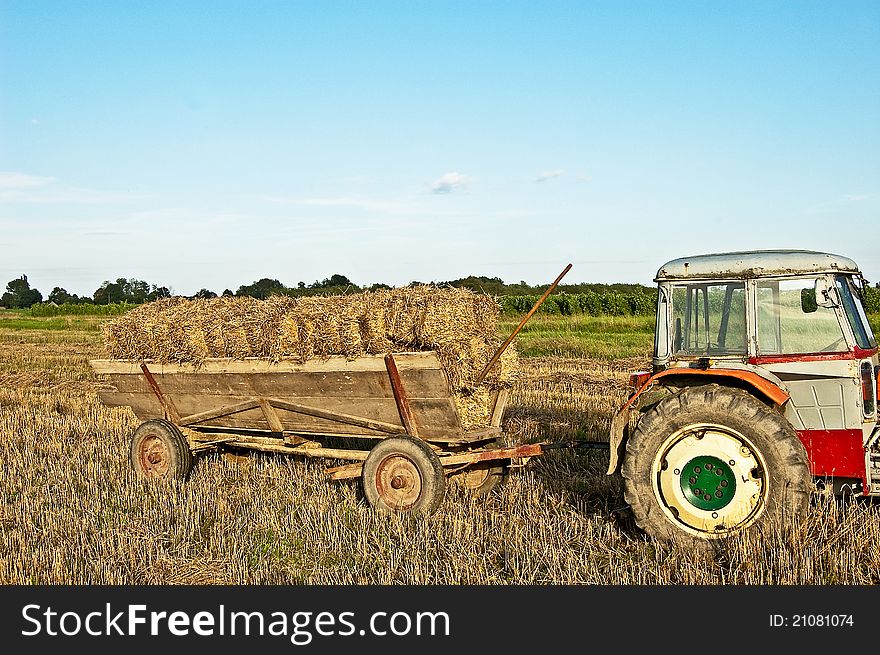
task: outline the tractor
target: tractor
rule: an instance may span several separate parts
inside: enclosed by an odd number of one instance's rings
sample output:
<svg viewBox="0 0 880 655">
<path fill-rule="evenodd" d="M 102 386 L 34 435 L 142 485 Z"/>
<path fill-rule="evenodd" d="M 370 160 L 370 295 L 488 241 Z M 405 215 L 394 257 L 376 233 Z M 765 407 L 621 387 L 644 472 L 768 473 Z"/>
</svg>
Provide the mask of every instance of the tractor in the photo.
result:
<svg viewBox="0 0 880 655">
<path fill-rule="evenodd" d="M 639 371 L 630 376 L 628 399 L 614 416 L 611 424 L 609 474 L 622 473 L 625 497 L 637 524 L 650 536 L 661 541 L 682 541 L 705 547 L 745 530 L 757 530 L 776 521 L 797 521 L 807 512 L 811 493 L 818 488 L 837 495 L 880 496 L 880 428 L 878 424 L 878 347 L 863 306 L 865 281 L 854 260 L 832 254 L 795 249 L 710 254 L 676 259 L 664 264 L 657 273 L 658 295 L 652 371 Z"/>
</svg>

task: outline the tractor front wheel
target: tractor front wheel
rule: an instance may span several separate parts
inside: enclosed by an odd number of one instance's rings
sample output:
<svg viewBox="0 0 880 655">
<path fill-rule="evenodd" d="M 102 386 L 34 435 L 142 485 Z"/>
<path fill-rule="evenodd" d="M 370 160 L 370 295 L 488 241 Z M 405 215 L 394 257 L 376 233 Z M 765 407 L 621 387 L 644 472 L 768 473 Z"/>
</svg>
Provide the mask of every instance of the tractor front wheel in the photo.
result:
<svg viewBox="0 0 880 655">
<path fill-rule="evenodd" d="M 794 429 L 783 416 L 744 390 L 710 384 L 686 389 L 665 399 L 643 415 L 628 441 L 622 470 L 626 499 L 632 508 L 637 524 L 649 535 L 659 540 L 706 545 L 710 540 L 723 538 L 755 526 L 781 520 L 796 521 L 804 515 L 808 507 L 812 479 L 806 452 Z"/>
</svg>

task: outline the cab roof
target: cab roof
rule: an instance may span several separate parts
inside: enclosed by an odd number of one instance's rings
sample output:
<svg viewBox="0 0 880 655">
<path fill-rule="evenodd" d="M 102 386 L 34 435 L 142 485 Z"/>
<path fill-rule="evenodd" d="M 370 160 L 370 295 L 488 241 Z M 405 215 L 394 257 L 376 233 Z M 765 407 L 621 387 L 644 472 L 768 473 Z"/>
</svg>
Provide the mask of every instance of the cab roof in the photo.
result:
<svg viewBox="0 0 880 655">
<path fill-rule="evenodd" d="M 784 276 L 817 273 L 859 273 L 856 263 L 851 259 L 834 254 L 803 250 L 763 250 L 708 254 L 681 258 L 669 261 L 659 269 L 654 282 L 683 279 L 731 279 Z"/>
</svg>

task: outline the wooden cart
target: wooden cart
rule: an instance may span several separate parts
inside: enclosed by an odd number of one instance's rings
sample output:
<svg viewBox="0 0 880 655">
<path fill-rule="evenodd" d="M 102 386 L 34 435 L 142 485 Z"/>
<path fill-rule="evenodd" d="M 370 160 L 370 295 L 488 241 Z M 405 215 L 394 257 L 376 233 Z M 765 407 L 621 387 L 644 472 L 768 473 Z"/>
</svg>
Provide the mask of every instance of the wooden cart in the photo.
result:
<svg viewBox="0 0 880 655">
<path fill-rule="evenodd" d="M 508 395 L 505 388 L 492 393 L 490 426 L 474 431 L 464 432 L 446 375 L 434 351 L 361 356 L 353 360 L 340 357 L 297 363 L 285 361 L 210 359 L 198 366 L 115 360 L 92 360 L 90 366 L 116 390 L 100 391 L 101 401 L 110 406 L 129 406 L 143 422 L 133 433 L 130 452 L 131 465 L 143 476 L 153 478 L 185 478 L 192 467 L 193 455 L 209 451 L 242 449 L 352 461 L 326 470 L 330 479 L 361 478 L 367 500 L 376 508 L 413 512 L 433 512 L 443 499 L 447 477 L 454 477 L 477 494 L 486 494 L 504 478 L 508 470 L 541 453 L 541 445 L 502 446 L 501 418 Z"/>
</svg>

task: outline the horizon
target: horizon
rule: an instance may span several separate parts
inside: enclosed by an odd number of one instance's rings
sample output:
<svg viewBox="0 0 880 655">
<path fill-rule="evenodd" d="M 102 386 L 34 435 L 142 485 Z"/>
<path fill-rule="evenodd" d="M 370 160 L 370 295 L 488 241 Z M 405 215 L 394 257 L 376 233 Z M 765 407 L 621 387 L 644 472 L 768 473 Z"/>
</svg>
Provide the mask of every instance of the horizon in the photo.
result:
<svg viewBox="0 0 880 655">
<path fill-rule="evenodd" d="M 291 287 L 340 272 L 361 286 L 458 279 L 471 275 L 548 285 L 570 261 L 572 284 L 640 284 L 648 286 L 664 261 L 695 254 L 781 248 L 830 252 L 854 259 L 872 284 L 880 278 L 880 2 L 735 3 L 570 2 L 483 4 L 460 2 L 187 2 L 158 1 L 147 5 L 0 0 L 0 283 L 23 275 L 46 296 L 56 285 L 82 297 L 123 275 L 193 296 L 201 287 L 220 293 L 270 276 Z"/>
</svg>

